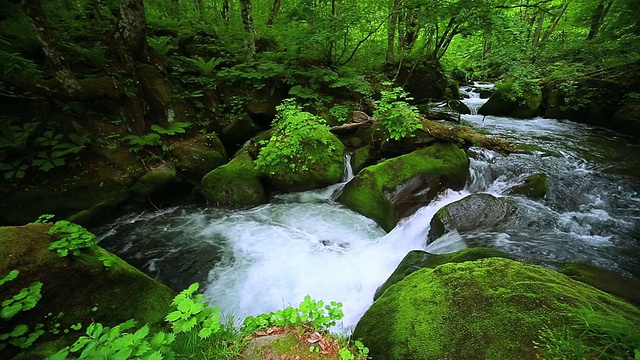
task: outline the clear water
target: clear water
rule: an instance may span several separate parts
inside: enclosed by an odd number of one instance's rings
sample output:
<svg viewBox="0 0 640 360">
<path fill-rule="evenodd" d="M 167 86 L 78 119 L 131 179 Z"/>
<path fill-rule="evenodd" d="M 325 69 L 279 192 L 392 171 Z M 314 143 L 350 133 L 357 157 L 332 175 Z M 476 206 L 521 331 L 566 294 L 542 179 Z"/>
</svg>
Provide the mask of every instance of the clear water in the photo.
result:
<svg viewBox="0 0 640 360">
<path fill-rule="evenodd" d="M 640 237 L 640 157 L 640 147 L 634 139 L 579 124 L 549 119 L 520 120 L 489 116 L 463 115 L 465 121 L 480 131 L 495 134 L 540 149 L 532 154 L 517 154 L 504 157 L 487 150 L 471 148 L 471 177 L 463 191 L 445 191 L 429 205 L 401 221 L 388 235 L 372 221 L 332 201 L 344 185 L 337 184 L 322 190 L 276 196 L 269 204 L 249 209 L 233 211 L 193 206 L 126 215 L 98 231 L 103 245 L 158 279 L 179 290 L 196 281 L 203 283 L 207 298 L 225 312 L 241 317 L 276 310 L 288 305 L 297 305 L 307 294 L 317 299 L 343 302 L 345 318 L 337 330 L 348 332 L 370 305 L 375 291 L 388 277 L 408 251 L 421 248 L 434 253 L 446 253 L 473 246 L 489 246 L 544 262 L 575 261 L 591 263 L 640 278 L 638 260 Z M 439 208 L 473 193 L 486 192 L 499 196 L 508 196 L 508 190 L 528 176 L 538 172 L 546 172 L 550 177 L 551 185 L 546 198 L 537 201 L 516 197 L 518 208 L 509 219 L 489 231 L 448 234 L 430 244 L 426 240 L 430 220 Z M 347 166 L 344 181 L 352 177 Z M 479 100 L 471 97 L 466 102 Z"/>
</svg>

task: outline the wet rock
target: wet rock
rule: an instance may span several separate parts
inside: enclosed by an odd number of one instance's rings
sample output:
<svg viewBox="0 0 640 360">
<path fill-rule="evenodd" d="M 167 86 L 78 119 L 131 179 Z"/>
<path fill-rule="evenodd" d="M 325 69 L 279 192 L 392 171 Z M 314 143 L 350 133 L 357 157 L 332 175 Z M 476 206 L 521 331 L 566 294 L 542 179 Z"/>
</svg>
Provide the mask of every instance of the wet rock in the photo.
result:
<svg viewBox="0 0 640 360">
<path fill-rule="evenodd" d="M 628 303 L 583 283 L 571 279 L 564 275 L 540 266 L 526 265 L 519 262 L 500 258 L 488 258 L 455 264 L 445 264 L 432 269 L 428 268 L 417 270 L 386 290 L 365 313 L 354 330 L 353 337 L 361 339 L 370 350 L 370 356 L 377 359 L 538 359 L 546 353 L 546 345 L 552 347 L 560 345 L 553 340 L 562 334 L 590 353 L 595 347 L 589 337 L 581 336 L 583 329 L 574 324 L 579 324 L 597 332 L 608 343 L 616 343 L 617 332 L 608 330 L 608 324 L 633 336 L 639 336 L 640 310 Z M 607 325 L 594 329 L 595 323 Z M 584 318 L 590 319 L 586 326 Z M 629 350 L 622 345 L 619 349 Z"/>
<path fill-rule="evenodd" d="M 385 231 L 390 231 L 396 224 L 399 218 L 409 215 L 418 208 L 432 200 L 435 195 L 444 188 L 459 189 L 463 187 L 468 175 L 469 160 L 464 151 L 453 144 L 438 143 L 417 151 L 388 160 L 366 168 L 359 172 L 345 187 L 338 201 L 353 210 L 376 221 Z"/>
<path fill-rule="evenodd" d="M 449 85 L 449 81 L 444 74 L 443 69 L 437 64 L 425 62 L 409 66 L 401 66 L 398 71 L 398 64 L 389 65 L 389 71 L 397 74 L 396 84 L 406 89 L 416 101 L 423 102 L 429 99 L 441 99 L 445 97 L 446 91 Z"/>
<path fill-rule="evenodd" d="M 420 113 L 424 115 L 427 119 L 432 120 L 445 120 L 458 123 L 460 122 L 460 113 L 452 108 L 441 106 L 433 104 L 425 104 L 417 106 Z"/>
<path fill-rule="evenodd" d="M 259 173 L 255 168 L 252 158 L 245 152 L 232 159 L 228 164 L 219 167 L 213 170 L 203 177 L 200 188 L 203 195 L 209 203 L 218 206 L 245 207 L 267 203 L 267 198 L 263 187 L 259 177 Z"/>
<path fill-rule="evenodd" d="M 430 223 L 430 228 L 428 236 L 428 242 L 431 242 L 448 232 L 454 230 L 461 232 L 473 230 L 480 228 L 488 228 L 500 224 L 511 214 L 517 209 L 512 199 L 506 198 L 498 198 L 486 193 L 479 193 L 470 195 L 462 199 L 447 205 L 437 211 Z"/>
<path fill-rule="evenodd" d="M 525 179 L 523 184 L 518 185 L 513 187 L 510 191 L 511 194 L 515 194 L 522 195 L 532 198 L 542 198 L 545 196 L 549 186 L 549 179 L 547 175 L 543 173 L 538 173 L 530 176 Z"/>
<path fill-rule="evenodd" d="M 461 101 L 459 100 L 451 100 L 447 102 L 448 107 L 456 111 L 460 114 L 471 114 L 471 111 L 468 106 Z"/>
<path fill-rule="evenodd" d="M 458 263 L 492 257 L 511 258 L 511 256 L 499 250 L 488 248 L 469 248 L 448 254 L 434 254 L 420 250 L 413 250 L 408 253 L 389 277 L 376 291 L 374 297 L 374 301 L 378 299 L 391 286 L 399 282 L 411 273 L 424 268 L 434 268 L 440 265 L 450 263 Z"/>
<path fill-rule="evenodd" d="M 614 114 L 609 127 L 622 133 L 640 138 L 640 102 L 624 102 L 623 107 L 616 111 Z"/>
<path fill-rule="evenodd" d="M 227 156 L 225 148 L 215 134 L 208 134 L 206 140 L 203 138 L 196 142 L 192 140 L 186 143 L 174 143 L 171 152 L 171 156 L 175 159 L 176 165 L 176 169 L 183 175 L 194 181 L 200 181 L 201 178 L 210 171 L 227 162 Z"/>
<path fill-rule="evenodd" d="M 243 144 L 254 136 L 260 131 L 260 127 L 248 116 L 241 116 L 233 119 L 222 131 L 222 138 L 229 149 L 239 149 Z"/>
<path fill-rule="evenodd" d="M 495 86 L 495 92 L 491 97 L 477 112 L 482 115 L 492 115 L 519 118 L 532 118 L 538 115 L 538 111 L 542 102 L 542 92 L 534 85 L 529 89 L 516 89 L 514 81 L 505 81 Z"/>
<path fill-rule="evenodd" d="M 151 169 L 141 177 L 138 180 L 131 188 L 132 191 L 140 197 L 144 198 L 160 194 L 169 189 L 180 181 L 178 174 L 174 168 L 164 163 L 162 163 Z"/>
<path fill-rule="evenodd" d="M 601 268 L 593 265 L 581 263 L 567 263 L 562 266 L 559 271 L 573 279 L 590 285 L 598 289 L 626 300 L 636 305 L 640 305 L 640 282 L 632 278 L 629 278 L 613 271 Z"/>
</svg>

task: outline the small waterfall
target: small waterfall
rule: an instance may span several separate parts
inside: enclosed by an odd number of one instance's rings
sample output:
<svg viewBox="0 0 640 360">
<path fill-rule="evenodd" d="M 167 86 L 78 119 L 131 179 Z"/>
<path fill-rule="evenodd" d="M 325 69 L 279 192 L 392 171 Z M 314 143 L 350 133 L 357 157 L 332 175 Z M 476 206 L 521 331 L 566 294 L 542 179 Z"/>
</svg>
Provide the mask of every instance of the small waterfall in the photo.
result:
<svg viewBox="0 0 640 360">
<path fill-rule="evenodd" d="M 488 99 L 480 99 L 480 93 L 476 91 L 480 88 L 490 89 L 495 85 L 491 84 L 482 84 L 475 82 L 473 86 L 465 86 L 460 89 L 465 98 L 461 101 L 471 110 L 471 115 L 478 115 L 478 110 L 485 104 Z"/>
<path fill-rule="evenodd" d="M 354 176 L 352 165 L 351 163 L 352 155 L 351 153 L 346 153 L 345 156 L 344 161 L 345 165 L 342 180 L 343 183 L 348 183 Z"/>
</svg>

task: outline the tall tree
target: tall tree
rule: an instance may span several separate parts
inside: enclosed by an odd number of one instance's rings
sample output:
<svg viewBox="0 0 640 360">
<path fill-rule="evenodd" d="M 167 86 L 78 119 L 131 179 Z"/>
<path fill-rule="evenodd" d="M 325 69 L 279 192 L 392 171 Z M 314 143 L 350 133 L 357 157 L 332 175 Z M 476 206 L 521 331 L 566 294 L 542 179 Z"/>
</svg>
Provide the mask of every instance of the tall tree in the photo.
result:
<svg viewBox="0 0 640 360">
<path fill-rule="evenodd" d="M 281 0 L 274 0 L 269 16 L 267 23 L 268 26 L 272 26 L 279 12 L 281 4 Z"/>
<path fill-rule="evenodd" d="M 120 0 L 119 14 L 115 36 L 116 44 L 116 52 L 120 60 L 123 64 L 132 74 L 135 73 L 135 61 L 148 61 L 148 46 L 146 34 L 147 23 L 143 0 Z"/>
<path fill-rule="evenodd" d="M 589 34 L 588 32 L 587 40 L 593 40 L 597 35 L 601 26 L 602 26 L 603 22 L 613 3 L 613 1 L 607 1 L 601 0 L 598 4 L 594 10 L 591 20 L 591 24 Z"/>
<path fill-rule="evenodd" d="M 239 0 L 241 9 L 241 16 L 245 34 L 245 46 L 246 58 L 249 60 L 253 60 L 256 54 L 255 35 L 255 31 L 252 14 L 251 0 Z"/>
</svg>

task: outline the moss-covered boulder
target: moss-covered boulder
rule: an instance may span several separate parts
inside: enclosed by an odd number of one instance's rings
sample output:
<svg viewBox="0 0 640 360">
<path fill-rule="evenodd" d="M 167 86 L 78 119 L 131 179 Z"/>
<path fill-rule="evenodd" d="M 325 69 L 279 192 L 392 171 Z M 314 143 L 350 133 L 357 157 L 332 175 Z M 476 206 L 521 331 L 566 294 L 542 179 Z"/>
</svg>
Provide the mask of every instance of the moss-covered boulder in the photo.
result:
<svg viewBox="0 0 640 360">
<path fill-rule="evenodd" d="M 425 268 L 434 268 L 440 265 L 450 263 L 458 263 L 492 257 L 511 258 L 511 256 L 499 250 L 488 248 L 467 248 L 453 253 L 445 254 L 434 254 L 420 250 L 412 250 L 403 258 L 398 266 L 385 282 L 377 289 L 373 300 L 377 300 L 388 288 L 397 283 L 413 272 Z"/>
<path fill-rule="evenodd" d="M 615 112 L 609 126 L 611 128 L 622 133 L 640 138 L 640 100 L 636 99 L 635 101 L 624 102 L 622 107 Z"/>
<path fill-rule="evenodd" d="M 620 348 L 631 358 L 636 344 L 613 340 L 620 336 L 629 339 L 639 339 L 640 310 L 624 301 L 549 269 L 500 258 L 490 258 L 455 264 L 445 264 L 432 269 L 420 269 L 389 288 L 366 312 L 356 326 L 352 337 L 359 338 L 369 347 L 371 356 L 377 360 L 414 359 L 426 360 L 435 359 L 539 359 L 542 355 L 561 358 L 588 358 L 600 345 L 600 341 Z M 569 349 L 583 349 L 583 355 L 563 352 Z"/>
<path fill-rule="evenodd" d="M 137 180 L 137 181 L 131 188 L 132 191 L 140 197 L 145 198 L 159 194 L 171 188 L 176 184 L 180 182 L 180 178 L 176 172 L 175 168 L 165 163 L 160 163 L 160 164 L 152 168 L 145 174 Z"/>
<path fill-rule="evenodd" d="M 488 228 L 500 224 L 511 214 L 515 211 L 516 207 L 513 200 L 508 198 L 498 198 L 486 193 L 479 193 L 470 195 L 462 199 L 447 205 L 438 210 L 431 221 L 428 236 L 428 242 L 433 241 L 439 237 L 450 231 L 456 230 L 460 232 L 468 231 L 480 228 Z"/>
<path fill-rule="evenodd" d="M 241 358 L 245 360 L 334 360 L 345 359 L 338 354 L 341 347 L 337 338 L 325 332 L 308 331 L 301 333 L 300 330 L 275 328 L 271 330 L 277 334 L 256 337 L 250 341 L 248 345 L 241 351 Z M 312 345 L 317 351 L 309 351 Z M 278 333 L 284 331 L 284 333 Z"/>
<path fill-rule="evenodd" d="M 260 128 L 248 115 L 244 115 L 232 119 L 230 123 L 223 128 L 221 135 L 224 142 L 230 149 L 237 149 L 259 132 L 260 132 Z"/>
<path fill-rule="evenodd" d="M 183 175 L 194 181 L 199 181 L 206 174 L 217 167 L 226 163 L 228 159 L 226 150 L 218 137 L 214 134 L 209 134 L 205 137 L 200 137 L 184 142 L 172 143 L 173 148 L 170 153 L 172 158 L 175 159 L 175 168 Z"/>
<path fill-rule="evenodd" d="M 376 221 L 385 231 L 390 231 L 396 224 L 399 218 L 410 214 L 418 208 L 431 200 L 440 191 L 445 188 L 459 189 L 463 187 L 468 176 L 469 159 L 463 150 L 453 144 L 439 143 L 420 150 L 388 160 L 364 169 L 351 181 L 346 185 L 338 201 L 353 210 Z"/>
<path fill-rule="evenodd" d="M 232 159 L 228 164 L 219 167 L 213 170 L 203 177 L 201 184 L 201 191 L 203 195 L 209 203 L 220 206 L 243 207 L 260 205 L 267 202 L 267 198 L 263 187 L 259 177 L 259 173 L 255 168 L 252 158 L 245 152 Z"/>
<path fill-rule="evenodd" d="M 515 81 L 504 81 L 497 85 L 494 93 L 489 99 L 478 111 L 479 114 L 486 115 L 492 115 L 519 118 L 531 118 L 537 116 L 542 102 L 542 93 L 537 85 L 529 83 L 522 83 Z"/>
<path fill-rule="evenodd" d="M 42 282 L 41 298 L 33 309 L 19 313 L 9 321 L 0 320 L 1 329 L 11 329 L 18 324 L 27 324 L 32 330 L 36 324 L 42 323 L 53 328 L 55 322 L 60 333 L 74 324 L 81 323 L 85 327 L 93 322 L 100 322 L 107 326 L 112 326 L 133 318 L 140 322 L 161 325 L 175 293 L 164 285 L 157 282 L 114 255 L 97 246 L 83 250 L 79 256 L 60 257 L 48 248 L 54 239 L 48 234 L 51 224 L 42 224 L 16 227 L 0 227 L 0 279 L 13 270 L 19 270 L 18 278 L 1 286 L 2 302 L 34 282 Z M 46 341 L 59 338 L 47 331 L 38 341 Z M 63 314 L 54 318 L 50 314 Z M 79 334 L 72 330 L 70 336 Z"/>
<path fill-rule="evenodd" d="M 514 186 L 510 191 L 511 194 L 523 195 L 532 198 L 542 198 L 546 195 L 549 185 L 549 178 L 547 174 L 543 173 L 537 173 L 527 177 L 522 184 Z"/>
<path fill-rule="evenodd" d="M 626 277 L 616 272 L 598 267 L 590 264 L 580 263 L 566 263 L 558 271 L 564 274 L 575 280 L 583 282 L 603 291 L 617 296 L 635 304 L 640 306 L 640 282 L 635 279 Z"/>
</svg>

